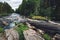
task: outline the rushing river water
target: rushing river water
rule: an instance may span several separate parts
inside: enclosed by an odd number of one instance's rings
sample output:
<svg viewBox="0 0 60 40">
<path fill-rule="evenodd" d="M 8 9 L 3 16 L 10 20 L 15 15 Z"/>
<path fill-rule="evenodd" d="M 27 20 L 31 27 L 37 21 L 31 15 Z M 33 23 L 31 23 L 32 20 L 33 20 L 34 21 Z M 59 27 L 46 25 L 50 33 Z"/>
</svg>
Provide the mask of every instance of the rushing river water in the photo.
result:
<svg viewBox="0 0 60 40">
<path fill-rule="evenodd" d="M 16 26 L 15 23 L 21 23 L 19 22 L 24 20 L 22 18 L 19 14 L 15 13 L 13 13 L 7 17 L 4 18 L 7 19 L 8 19 L 8 25 L 4 27 L 4 29 L 8 29 L 12 28 Z M 10 20 L 10 21 L 9 22 L 9 20 Z"/>
</svg>

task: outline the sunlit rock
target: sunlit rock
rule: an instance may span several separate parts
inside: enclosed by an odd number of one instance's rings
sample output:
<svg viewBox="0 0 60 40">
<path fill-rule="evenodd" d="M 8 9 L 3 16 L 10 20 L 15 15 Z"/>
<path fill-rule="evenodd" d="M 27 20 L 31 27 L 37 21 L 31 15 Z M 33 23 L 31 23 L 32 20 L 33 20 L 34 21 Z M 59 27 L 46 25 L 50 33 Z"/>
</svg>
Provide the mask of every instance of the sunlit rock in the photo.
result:
<svg viewBox="0 0 60 40">
<path fill-rule="evenodd" d="M 43 36 L 42 38 L 41 35 L 37 33 L 37 32 L 32 29 L 28 29 L 30 30 L 27 30 L 23 32 L 24 34 L 25 39 L 28 40 L 44 40 Z"/>
</svg>

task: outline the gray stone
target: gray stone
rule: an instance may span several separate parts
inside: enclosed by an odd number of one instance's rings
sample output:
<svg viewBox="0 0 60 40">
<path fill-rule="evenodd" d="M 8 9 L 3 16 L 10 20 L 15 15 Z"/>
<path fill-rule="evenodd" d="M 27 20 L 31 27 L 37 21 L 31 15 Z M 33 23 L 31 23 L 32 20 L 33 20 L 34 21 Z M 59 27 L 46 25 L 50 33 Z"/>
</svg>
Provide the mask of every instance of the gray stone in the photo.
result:
<svg viewBox="0 0 60 40">
<path fill-rule="evenodd" d="M 6 38 L 9 40 L 19 40 L 19 35 L 17 31 L 13 29 L 7 29 L 5 30 L 6 36 Z"/>
<path fill-rule="evenodd" d="M 53 38 L 56 40 L 60 40 L 60 34 L 56 34 Z"/>
<path fill-rule="evenodd" d="M 23 32 L 24 34 L 25 39 L 28 40 L 43 40 L 45 39 L 40 36 L 42 35 L 40 35 L 35 31 L 31 29 L 30 29 L 28 30 L 27 30 Z"/>
</svg>

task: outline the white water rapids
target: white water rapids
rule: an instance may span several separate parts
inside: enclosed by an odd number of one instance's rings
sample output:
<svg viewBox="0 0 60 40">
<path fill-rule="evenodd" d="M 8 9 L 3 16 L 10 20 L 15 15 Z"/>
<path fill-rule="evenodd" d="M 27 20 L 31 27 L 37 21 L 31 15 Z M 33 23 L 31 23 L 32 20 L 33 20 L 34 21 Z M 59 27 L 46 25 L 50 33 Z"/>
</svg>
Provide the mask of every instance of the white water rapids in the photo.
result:
<svg viewBox="0 0 60 40">
<path fill-rule="evenodd" d="M 12 28 L 16 26 L 15 23 L 17 24 L 21 22 L 25 22 L 27 20 L 21 17 L 23 16 L 20 16 L 20 15 L 16 13 L 12 13 L 12 14 L 6 17 L 3 17 L 8 21 L 5 21 L 9 24 L 3 28 L 5 29 L 9 29 Z"/>
</svg>

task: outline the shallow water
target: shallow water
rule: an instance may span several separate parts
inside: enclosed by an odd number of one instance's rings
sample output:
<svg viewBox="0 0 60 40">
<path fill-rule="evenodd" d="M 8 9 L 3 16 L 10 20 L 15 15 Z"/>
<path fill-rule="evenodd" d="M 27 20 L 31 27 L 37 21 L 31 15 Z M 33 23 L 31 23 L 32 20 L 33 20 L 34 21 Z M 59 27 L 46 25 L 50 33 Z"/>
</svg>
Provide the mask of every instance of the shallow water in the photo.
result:
<svg viewBox="0 0 60 40">
<path fill-rule="evenodd" d="M 9 22 L 8 22 L 8 25 L 4 27 L 4 29 L 9 29 L 15 27 L 15 23 L 19 23 L 20 21 L 19 21 L 20 19 L 17 18 L 20 17 L 20 15 L 16 13 L 13 13 L 7 17 L 6 19 L 10 19 L 8 20 Z M 10 22 L 9 20 L 11 20 Z M 11 22 L 12 21 L 12 22 Z"/>
</svg>

